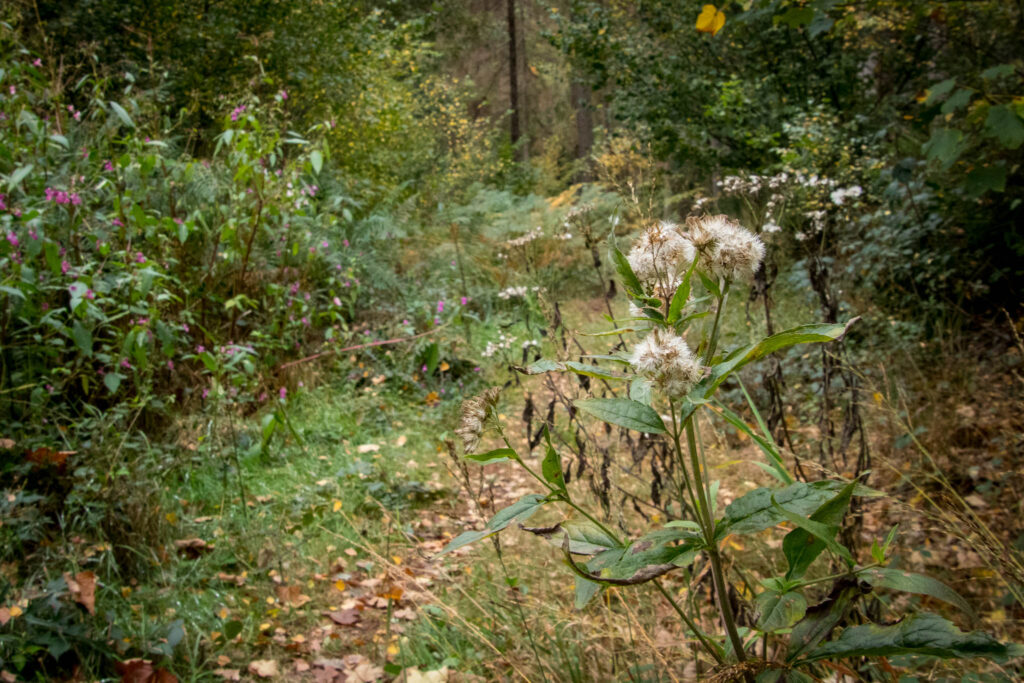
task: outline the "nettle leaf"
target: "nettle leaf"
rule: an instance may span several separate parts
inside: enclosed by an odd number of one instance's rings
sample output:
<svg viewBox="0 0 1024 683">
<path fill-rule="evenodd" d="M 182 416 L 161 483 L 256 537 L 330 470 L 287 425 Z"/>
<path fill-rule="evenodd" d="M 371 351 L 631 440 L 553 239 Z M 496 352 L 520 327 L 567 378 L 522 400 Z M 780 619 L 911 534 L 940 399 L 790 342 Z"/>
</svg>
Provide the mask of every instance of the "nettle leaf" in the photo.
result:
<svg viewBox="0 0 1024 683">
<path fill-rule="evenodd" d="M 828 659 L 848 657 L 908 655 L 921 655 L 945 658 L 966 658 L 983 657 L 1001 660 L 1015 654 L 1011 648 L 987 634 L 979 632 L 963 633 L 951 622 L 937 615 L 928 612 L 913 615 L 894 625 L 883 626 L 871 624 L 846 628 L 836 640 L 824 644 L 811 651 L 802 661 L 810 662 Z"/>
<path fill-rule="evenodd" d="M 581 410 L 590 414 L 605 422 L 640 432 L 649 433 L 665 433 L 666 429 L 660 416 L 649 406 L 634 400 L 621 398 L 611 399 L 584 399 L 575 401 L 574 406 Z"/>
<path fill-rule="evenodd" d="M 858 316 L 843 324 L 812 324 L 800 326 L 768 337 L 758 342 L 733 351 L 721 362 L 713 366 L 710 377 L 704 380 L 696 387 L 695 392 L 699 392 L 705 398 L 709 398 L 716 388 L 730 375 L 749 363 L 759 359 L 770 353 L 798 344 L 829 342 L 841 339 L 852 324 L 859 320 Z"/>
<path fill-rule="evenodd" d="M 604 531 L 588 520 L 574 521 L 549 527 L 536 528 L 524 527 L 522 528 L 544 539 L 556 547 L 563 548 L 566 536 L 569 540 L 568 546 L 570 554 L 579 555 L 594 556 L 614 548 L 622 549 L 620 545 Z"/>
<path fill-rule="evenodd" d="M 975 199 L 990 191 L 1001 192 L 1005 191 L 1007 176 L 1007 170 L 1004 164 L 994 164 L 996 165 L 977 167 L 968 173 L 965 186 L 966 191 L 969 197 Z"/>
<path fill-rule="evenodd" d="M 805 598 L 801 593 L 793 591 L 782 593 L 768 590 L 761 593 L 756 597 L 758 612 L 757 627 L 764 631 L 770 632 L 788 628 L 795 622 L 804 617 L 807 609 L 807 603 Z"/>
<path fill-rule="evenodd" d="M 956 78 L 949 78 L 938 83 L 927 90 L 927 96 L 925 100 L 925 105 L 931 105 L 940 100 L 951 92 L 956 85 Z"/>
<path fill-rule="evenodd" d="M 929 161 L 939 161 L 946 169 L 959 157 L 963 150 L 962 144 L 963 134 L 959 130 L 947 128 L 936 128 L 927 142 L 921 148 Z"/>
<path fill-rule="evenodd" d="M 876 588 L 883 588 L 933 597 L 953 605 L 974 618 L 975 612 L 968 602 L 959 594 L 938 580 L 919 574 L 908 572 L 893 568 L 879 567 L 857 573 L 857 577 Z"/>
<path fill-rule="evenodd" d="M 514 459 L 516 454 L 514 450 L 510 448 L 500 448 L 483 453 L 473 454 L 468 454 L 464 456 L 467 459 L 477 462 L 489 464 L 508 461 Z"/>
<path fill-rule="evenodd" d="M 323 163 L 323 157 L 322 153 L 318 150 L 313 150 L 310 155 L 310 160 L 313 170 L 315 174 L 319 175 L 321 171 Z"/>
<path fill-rule="evenodd" d="M 778 504 L 794 514 L 809 515 L 843 488 L 846 483 L 831 481 L 818 481 L 810 483 L 798 482 L 779 489 L 759 488 L 748 493 L 736 500 L 726 507 L 724 520 L 730 533 L 744 534 L 755 533 L 776 525 L 786 519 L 772 504 L 772 495 Z M 882 494 L 859 484 L 854 490 L 853 495 L 874 497 Z"/>
<path fill-rule="evenodd" d="M 990 136 L 997 138 L 1004 147 L 1011 150 L 1016 150 L 1024 141 L 1024 124 L 1014 110 L 1005 105 L 997 105 L 989 108 L 985 124 L 985 129 Z"/>
<path fill-rule="evenodd" d="M 78 348 L 88 357 L 92 355 L 93 351 L 93 340 L 91 330 L 82 325 L 78 320 L 74 320 L 70 335 Z"/>
<path fill-rule="evenodd" d="M 827 545 L 826 541 L 817 537 L 805 528 L 796 528 L 785 536 L 783 543 L 783 551 L 789 564 L 786 579 L 791 580 L 802 577 L 813 561 L 823 552 Z M 810 516 L 809 520 L 823 525 L 830 530 L 838 530 L 850 502 L 856 483 L 852 482 L 846 486 L 836 495 L 824 503 Z M 834 537 L 834 531 L 829 537 Z"/>
<path fill-rule="evenodd" d="M 501 510 L 491 519 L 483 530 L 464 532 L 452 540 L 438 555 L 439 557 L 459 548 L 490 536 L 501 531 L 515 521 L 524 521 L 542 507 L 547 501 L 545 496 L 538 494 L 528 494 L 512 505 Z"/>
</svg>

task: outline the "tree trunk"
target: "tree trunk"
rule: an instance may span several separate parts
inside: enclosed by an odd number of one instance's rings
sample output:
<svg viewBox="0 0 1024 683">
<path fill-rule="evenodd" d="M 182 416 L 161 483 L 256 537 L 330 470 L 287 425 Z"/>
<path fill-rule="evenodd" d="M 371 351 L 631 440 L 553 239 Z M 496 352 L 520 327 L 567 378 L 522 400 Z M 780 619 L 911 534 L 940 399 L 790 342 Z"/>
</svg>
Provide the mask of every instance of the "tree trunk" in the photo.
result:
<svg viewBox="0 0 1024 683">
<path fill-rule="evenodd" d="M 510 129 L 510 139 L 513 146 L 517 145 L 521 137 L 520 115 L 519 108 L 518 59 L 518 49 L 516 23 L 516 5 L 515 0 L 506 0 L 507 14 L 508 47 L 509 63 L 509 75 Z"/>
<path fill-rule="evenodd" d="M 574 78 L 571 84 L 571 98 L 576 120 L 576 136 L 575 157 L 578 161 L 583 162 L 575 178 L 575 182 L 588 182 L 592 180 L 592 171 L 590 165 L 590 157 L 594 141 L 593 128 L 593 118 L 591 106 L 591 90 L 589 86 L 580 80 Z"/>
</svg>

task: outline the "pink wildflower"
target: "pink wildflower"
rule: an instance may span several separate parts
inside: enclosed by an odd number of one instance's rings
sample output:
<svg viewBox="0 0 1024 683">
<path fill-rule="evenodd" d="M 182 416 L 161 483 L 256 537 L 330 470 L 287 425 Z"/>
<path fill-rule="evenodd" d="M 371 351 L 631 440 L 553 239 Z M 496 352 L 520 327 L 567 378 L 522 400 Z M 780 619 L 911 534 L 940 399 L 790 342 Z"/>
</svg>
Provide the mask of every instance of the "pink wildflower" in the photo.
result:
<svg viewBox="0 0 1024 683">
<path fill-rule="evenodd" d="M 279 397 L 281 400 L 285 400 L 287 396 L 287 390 L 284 386 L 279 389 Z"/>
</svg>

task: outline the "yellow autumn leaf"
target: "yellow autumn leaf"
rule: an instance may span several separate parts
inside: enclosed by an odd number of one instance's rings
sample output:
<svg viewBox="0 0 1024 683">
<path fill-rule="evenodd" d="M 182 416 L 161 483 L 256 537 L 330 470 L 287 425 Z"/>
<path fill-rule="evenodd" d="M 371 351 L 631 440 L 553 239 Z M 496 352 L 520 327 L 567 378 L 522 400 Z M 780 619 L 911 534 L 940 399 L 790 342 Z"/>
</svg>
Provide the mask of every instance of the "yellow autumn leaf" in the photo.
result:
<svg viewBox="0 0 1024 683">
<path fill-rule="evenodd" d="M 713 5 L 709 4 L 703 6 L 701 14 L 697 17 L 696 28 L 698 32 L 710 33 L 713 37 L 725 25 L 725 15 Z"/>
<path fill-rule="evenodd" d="M 341 510 L 343 506 L 342 502 L 339 500 L 334 500 L 333 503 L 333 512 L 337 512 Z"/>
<path fill-rule="evenodd" d="M 334 586 L 338 591 L 342 591 L 346 590 L 346 585 L 344 581 L 342 580 L 339 580 L 335 581 Z"/>
</svg>

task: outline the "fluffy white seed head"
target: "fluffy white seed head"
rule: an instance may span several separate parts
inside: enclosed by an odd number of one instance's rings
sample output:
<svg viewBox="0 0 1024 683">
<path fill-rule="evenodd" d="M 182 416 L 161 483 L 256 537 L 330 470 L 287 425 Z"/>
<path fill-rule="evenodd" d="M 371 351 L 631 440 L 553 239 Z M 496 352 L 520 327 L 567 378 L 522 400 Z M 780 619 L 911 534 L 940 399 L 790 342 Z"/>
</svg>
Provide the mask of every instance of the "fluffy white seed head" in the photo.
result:
<svg viewBox="0 0 1024 683">
<path fill-rule="evenodd" d="M 702 263 L 707 270 L 716 275 L 731 280 L 743 280 L 751 278 L 761 264 L 765 254 L 764 244 L 758 236 L 724 215 L 693 217 L 687 220 L 688 236 L 691 243 L 700 254 Z"/>
<path fill-rule="evenodd" d="M 668 222 L 660 222 L 647 227 L 633 246 L 627 257 L 631 267 L 639 280 L 646 283 L 669 279 L 680 269 L 688 266 L 693 261 L 695 254 L 693 246 L 684 236 L 676 224 Z"/>
<path fill-rule="evenodd" d="M 702 368 L 684 339 L 670 331 L 655 330 L 635 346 L 630 361 L 636 371 L 652 380 L 654 386 L 671 398 L 683 397 L 702 377 Z"/>
<path fill-rule="evenodd" d="M 463 402 L 459 427 L 454 430 L 463 440 L 464 452 L 468 454 L 476 452 L 486 424 L 496 405 L 501 389 L 493 386 L 482 393 Z"/>
</svg>

